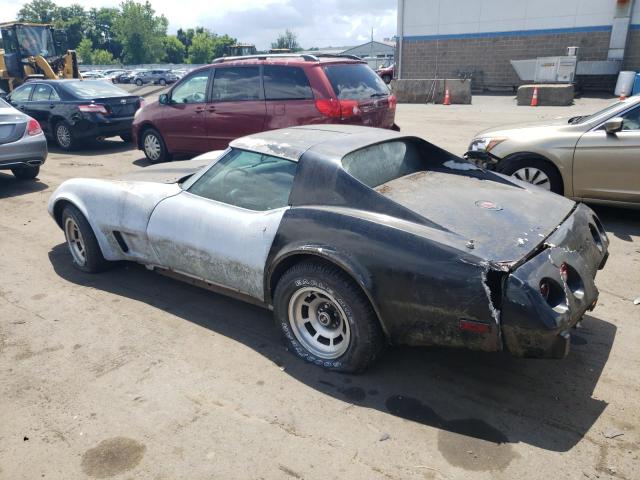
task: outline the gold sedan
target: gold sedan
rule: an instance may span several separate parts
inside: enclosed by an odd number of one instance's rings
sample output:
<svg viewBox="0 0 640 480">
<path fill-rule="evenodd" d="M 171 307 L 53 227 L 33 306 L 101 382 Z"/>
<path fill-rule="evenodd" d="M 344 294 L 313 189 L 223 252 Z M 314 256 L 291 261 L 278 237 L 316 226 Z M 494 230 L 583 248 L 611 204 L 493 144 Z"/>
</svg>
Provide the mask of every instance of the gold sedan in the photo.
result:
<svg viewBox="0 0 640 480">
<path fill-rule="evenodd" d="M 640 96 L 635 96 L 623 101 L 619 101 L 592 115 L 575 117 L 558 122 L 539 125 L 528 125 L 489 130 L 479 133 L 470 144 L 468 158 L 482 166 L 533 184 L 537 186 L 574 199 L 588 202 L 640 208 Z"/>
</svg>

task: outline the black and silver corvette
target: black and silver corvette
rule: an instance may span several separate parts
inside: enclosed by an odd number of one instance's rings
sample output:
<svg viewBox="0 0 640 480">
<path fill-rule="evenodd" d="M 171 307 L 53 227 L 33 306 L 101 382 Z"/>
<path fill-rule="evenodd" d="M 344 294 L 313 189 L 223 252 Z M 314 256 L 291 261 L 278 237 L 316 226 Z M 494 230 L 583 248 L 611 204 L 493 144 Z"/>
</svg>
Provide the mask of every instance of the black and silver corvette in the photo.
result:
<svg viewBox="0 0 640 480">
<path fill-rule="evenodd" d="M 597 303 L 598 292 L 593 279 L 608 257 L 608 239 L 598 218 L 588 207 L 511 178 L 479 168 L 419 138 L 388 131 L 362 127 L 329 125 L 290 128 L 256 134 L 233 141 L 227 151 L 209 153 L 190 161 L 148 167 L 122 180 L 75 179 L 64 182 L 50 199 L 49 212 L 63 230 L 76 268 L 95 273 L 115 260 L 129 260 L 196 281 L 203 285 L 274 309 L 276 321 L 290 347 L 303 359 L 333 370 L 362 371 L 378 357 L 386 344 L 443 345 L 489 351 L 507 350 L 515 356 L 563 358 L 569 350 L 570 329 Z"/>
</svg>

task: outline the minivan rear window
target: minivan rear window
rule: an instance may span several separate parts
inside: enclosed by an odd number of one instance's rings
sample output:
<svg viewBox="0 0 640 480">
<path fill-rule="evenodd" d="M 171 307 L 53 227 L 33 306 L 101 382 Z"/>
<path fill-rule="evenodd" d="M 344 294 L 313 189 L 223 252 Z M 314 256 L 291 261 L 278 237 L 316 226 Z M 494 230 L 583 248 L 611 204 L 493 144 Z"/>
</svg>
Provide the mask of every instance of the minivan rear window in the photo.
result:
<svg viewBox="0 0 640 480">
<path fill-rule="evenodd" d="M 342 160 L 344 170 L 359 181 L 372 188 L 379 186 L 395 179 L 421 171 L 425 169 L 419 150 L 414 142 L 403 140 L 396 140 L 372 145 L 345 155 Z"/>
<path fill-rule="evenodd" d="M 265 65 L 263 72 L 265 95 L 266 100 L 289 100 L 312 99 L 314 98 L 308 79 L 302 68 L 298 67 L 281 66 L 273 65 Z"/>
<path fill-rule="evenodd" d="M 386 85 L 378 75 L 366 64 L 356 63 L 358 64 L 342 64 L 325 66 L 324 70 L 336 94 L 339 99 L 353 99 L 358 100 L 371 98 L 388 95 L 389 91 Z"/>
</svg>

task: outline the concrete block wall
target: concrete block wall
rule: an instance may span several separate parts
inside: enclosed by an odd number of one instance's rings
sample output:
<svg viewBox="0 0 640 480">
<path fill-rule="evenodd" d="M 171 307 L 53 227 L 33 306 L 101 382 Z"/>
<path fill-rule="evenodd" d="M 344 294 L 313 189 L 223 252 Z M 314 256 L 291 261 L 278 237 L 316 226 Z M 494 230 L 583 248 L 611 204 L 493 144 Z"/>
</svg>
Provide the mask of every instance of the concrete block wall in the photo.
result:
<svg viewBox="0 0 640 480">
<path fill-rule="evenodd" d="M 610 31 L 591 31 L 585 32 L 516 36 L 512 35 L 478 38 L 463 38 L 432 40 L 405 39 L 402 60 L 403 78 L 433 78 L 436 74 L 440 78 L 456 78 L 465 72 L 473 72 L 473 89 L 494 87 L 517 86 L 522 84 L 510 63 L 511 60 L 535 58 L 539 56 L 548 56 L 565 55 L 567 46 L 579 46 L 579 60 L 603 60 L 607 58 Z M 612 79 L 605 79 L 605 83 L 616 82 Z M 632 33 L 638 34 L 640 30 Z"/>
</svg>

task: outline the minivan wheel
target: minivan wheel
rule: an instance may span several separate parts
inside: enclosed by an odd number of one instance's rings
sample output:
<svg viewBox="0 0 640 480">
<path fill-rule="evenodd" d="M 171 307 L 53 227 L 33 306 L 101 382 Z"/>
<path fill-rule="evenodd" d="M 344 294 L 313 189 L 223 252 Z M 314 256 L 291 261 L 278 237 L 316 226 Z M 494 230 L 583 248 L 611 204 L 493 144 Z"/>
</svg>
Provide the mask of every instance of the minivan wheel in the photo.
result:
<svg viewBox="0 0 640 480">
<path fill-rule="evenodd" d="M 74 136 L 73 131 L 71 127 L 68 123 L 64 121 L 59 121 L 55 126 L 54 137 L 58 146 L 62 149 L 67 151 L 72 150 L 76 147 L 77 142 Z"/>
<path fill-rule="evenodd" d="M 154 128 L 150 128 L 144 131 L 141 142 L 142 144 L 143 150 L 148 160 L 153 163 L 157 163 L 171 160 L 171 156 L 167 151 L 165 144 L 160 134 Z"/>
<path fill-rule="evenodd" d="M 274 297 L 274 314 L 277 325 L 281 331 L 289 348 L 299 357 L 306 361 L 330 370 L 346 372 L 359 372 L 364 370 L 378 358 L 385 346 L 385 338 L 375 313 L 366 296 L 352 280 L 339 269 L 331 265 L 314 261 L 305 261 L 290 268 L 281 278 L 276 287 Z"/>
<path fill-rule="evenodd" d="M 532 184 L 540 188 L 562 195 L 563 193 L 563 183 L 562 178 L 558 171 L 549 161 L 534 157 L 527 156 L 515 155 L 505 160 L 498 165 L 498 171 L 504 174 Z"/>
<path fill-rule="evenodd" d="M 30 180 L 36 178 L 38 175 L 40 170 L 40 166 L 31 166 L 29 167 L 15 168 L 11 170 L 13 174 L 17 179 L 22 180 Z"/>
</svg>

